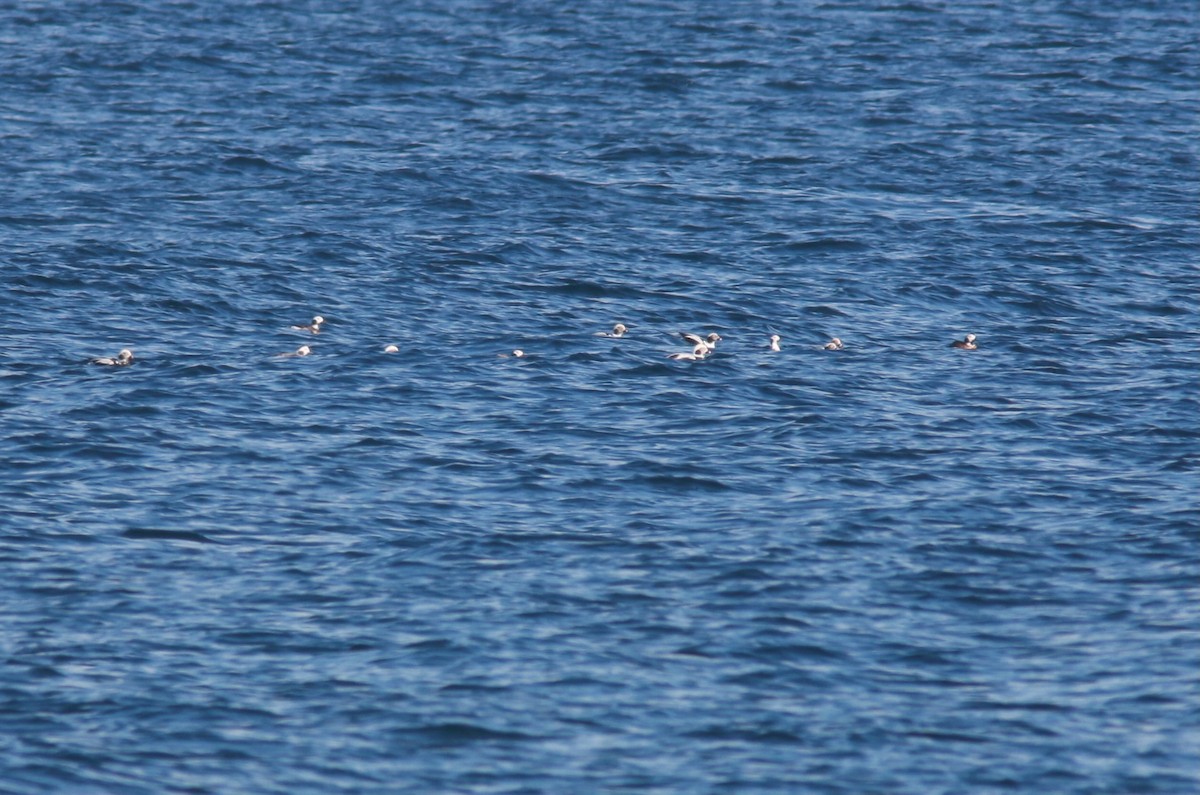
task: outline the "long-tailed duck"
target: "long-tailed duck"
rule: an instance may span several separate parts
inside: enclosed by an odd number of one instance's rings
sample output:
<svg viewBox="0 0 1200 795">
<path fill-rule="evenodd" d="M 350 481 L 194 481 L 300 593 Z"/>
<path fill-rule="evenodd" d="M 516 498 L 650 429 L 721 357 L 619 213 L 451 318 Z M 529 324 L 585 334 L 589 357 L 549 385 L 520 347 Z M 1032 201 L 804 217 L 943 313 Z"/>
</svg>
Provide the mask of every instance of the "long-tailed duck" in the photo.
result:
<svg viewBox="0 0 1200 795">
<path fill-rule="evenodd" d="M 307 345 L 303 345 L 293 352 L 287 352 L 278 354 L 277 358 L 294 357 L 299 357 L 308 356 L 311 352 L 311 348 Z"/>
<path fill-rule="evenodd" d="M 318 315 L 314 317 L 311 324 L 305 325 L 293 325 L 289 328 L 293 330 L 308 331 L 314 334 L 320 333 L 320 327 L 325 321 L 323 317 Z"/>
<path fill-rule="evenodd" d="M 621 323 L 616 323 L 611 332 L 596 332 L 595 336 L 599 336 L 613 338 L 620 338 L 624 336 L 627 331 L 627 327 Z"/>
<path fill-rule="evenodd" d="M 679 335 L 686 341 L 697 347 L 703 348 L 706 353 L 714 350 L 717 342 L 723 340 L 718 333 L 711 333 L 703 338 L 696 334 L 679 332 Z"/>
<path fill-rule="evenodd" d="M 833 337 L 830 341 L 823 346 L 823 350 L 837 351 L 842 350 L 844 347 L 843 343 L 838 337 Z"/>
<path fill-rule="evenodd" d="M 951 343 L 952 348 L 964 350 L 976 350 L 978 346 L 975 341 L 976 339 L 976 335 L 972 333 L 968 333 L 964 340 L 956 340 Z"/>
<path fill-rule="evenodd" d="M 397 345 L 393 344 L 389 344 L 384 348 L 383 353 L 398 353 L 399 349 Z"/>
<path fill-rule="evenodd" d="M 702 344 L 696 344 L 691 352 L 680 352 L 668 354 L 666 358 L 679 361 L 694 361 L 704 359 L 709 353 L 711 349 Z"/>
<path fill-rule="evenodd" d="M 89 362 L 93 364 L 108 366 L 126 366 L 131 364 L 133 360 L 133 352 L 129 349 L 122 349 L 116 357 L 106 357 L 94 358 Z"/>
</svg>

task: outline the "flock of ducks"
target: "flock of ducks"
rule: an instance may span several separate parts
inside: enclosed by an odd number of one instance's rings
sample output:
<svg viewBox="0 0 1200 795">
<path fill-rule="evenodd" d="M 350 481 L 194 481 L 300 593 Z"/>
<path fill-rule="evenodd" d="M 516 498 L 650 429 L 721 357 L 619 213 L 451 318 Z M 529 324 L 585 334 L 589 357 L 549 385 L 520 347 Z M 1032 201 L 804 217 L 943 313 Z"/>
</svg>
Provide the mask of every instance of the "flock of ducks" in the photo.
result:
<svg viewBox="0 0 1200 795">
<path fill-rule="evenodd" d="M 677 361 L 695 361 L 704 359 L 711 354 L 722 339 L 720 335 L 714 332 L 703 337 L 693 333 L 678 332 L 677 335 L 692 346 L 690 351 L 668 353 L 667 358 Z M 131 349 L 123 349 L 114 357 L 102 357 L 91 359 L 90 364 L 106 366 L 127 366 L 133 363 L 134 357 Z M 317 314 L 309 324 L 290 325 L 291 330 L 308 332 L 315 335 L 320 333 L 324 318 Z M 970 332 L 963 340 L 954 340 L 949 347 L 961 350 L 977 350 L 976 335 Z M 629 328 L 621 323 L 616 323 L 611 331 L 597 332 L 595 336 L 617 339 L 625 336 Z M 278 354 L 277 358 L 309 356 L 312 352 L 310 345 L 302 345 L 294 351 Z M 781 335 L 773 334 L 769 336 L 768 349 L 773 352 L 781 352 Z M 834 337 L 823 346 L 823 350 L 838 351 L 845 349 L 840 338 Z M 517 349 L 509 353 L 496 354 L 502 358 L 524 358 L 524 350 Z M 394 344 L 389 344 L 382 350 L 385 354 L 397 353 L 401 350 Z"/>
</svg>

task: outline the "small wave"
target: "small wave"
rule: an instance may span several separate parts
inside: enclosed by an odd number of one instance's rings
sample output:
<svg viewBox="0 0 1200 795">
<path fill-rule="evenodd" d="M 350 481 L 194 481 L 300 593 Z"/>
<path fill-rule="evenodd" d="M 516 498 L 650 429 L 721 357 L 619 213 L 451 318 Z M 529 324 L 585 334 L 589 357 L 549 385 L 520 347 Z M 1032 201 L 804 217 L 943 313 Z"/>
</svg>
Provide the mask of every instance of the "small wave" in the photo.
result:
<svg viewBox="0 0 1200 795">
<path fill-rule="evenodd" d="M 182 531 L 159 529 L 141 529 L 135 528 L 127 530 L 122 533 L 122 537 L 138 540 L 161 540 L 180 541 L 209 544 L 220 543 L 201 533 L 190 531 Z"/>
<path fill-rule="evenodd" d="M 262 157 L 249 155 L 237 155 L 225 158 L 221 161 L 223 166 L 230 169 L 247 172 L 264 171 L 290 173 L 295 170 Z"/>
</svg>

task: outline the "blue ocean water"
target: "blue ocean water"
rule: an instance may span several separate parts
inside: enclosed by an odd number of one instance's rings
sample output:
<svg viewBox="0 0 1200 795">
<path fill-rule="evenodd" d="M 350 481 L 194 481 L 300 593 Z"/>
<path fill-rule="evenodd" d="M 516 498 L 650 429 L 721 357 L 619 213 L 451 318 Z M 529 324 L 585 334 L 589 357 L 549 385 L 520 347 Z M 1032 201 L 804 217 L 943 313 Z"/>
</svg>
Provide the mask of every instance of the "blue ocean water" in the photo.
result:
<svg viewBox="0 0 1200 795">
<path fill-rule="evenodd" d="M 0 299 L 0 793 L 1114 793 L 1200 792 L 1200 41 L 1195 4 L 1148 0 L 733 2 L 62 2 L 0 8 Z M 673 363 L 680 330 L 723 336 L 706 360 Z M 124 369 L 86 364 L 127 346 L 137 359 Z M 289 329 L 319 314 L 327 320 L 319 335 Z M 967 332 L 979 335 L 976 352 L 948 347 Z M 620 321 L 631 329 L 621 340 L 595 336 Z"/>
</svg>

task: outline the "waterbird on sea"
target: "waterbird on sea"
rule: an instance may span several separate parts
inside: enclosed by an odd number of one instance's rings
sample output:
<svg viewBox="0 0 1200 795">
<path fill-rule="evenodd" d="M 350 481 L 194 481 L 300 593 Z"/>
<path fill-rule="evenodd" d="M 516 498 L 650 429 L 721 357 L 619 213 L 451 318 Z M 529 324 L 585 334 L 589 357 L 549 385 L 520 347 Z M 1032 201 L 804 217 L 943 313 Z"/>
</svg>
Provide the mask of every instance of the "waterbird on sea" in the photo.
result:
<svg viewBox="0 0 1200 795">
<path fill-rule="evenodd" d="M 293 330 L 308 331 L 314 334 L 320 333 L 320 327 L 325 321 L 322 316 L 316 315 L 313 319 L 311 324 L 305 325 L 293 325 L 289 328 Z"/>
<path fill-rule="evenodd" d="M 311 352 L 311 348 L 307 345 L 303 345 L 293 352 L 286 352 L 277 355 L 277 358 L 294 357 L 299 357 L 308 356 Z"/>
<path fill-rule="evenodd" d="M 841 350 L 844 348 L 843 342 L 837 337 L 833 337 L 830 341 L 823 346 L 824 350 L 836 351 Z"/>
<path fill-rule="evenodd" d="M 774 334 L 769 337 L 770 340 L 769 349 L 774 352 L 778 352 L 781 351 L 780 344 L 779 344 L 781 339 L 780 335 Z"/>
<path fill-rule="evenodd" d="M 673 360 L 688 361 L 694 361 L 704 359 L 709 353 L 712 350 L 703 344 L 694 345 L 692 352 L 680 352 L 669 354 L 666 357 Z"/>
<path fill-rule="evenodd" d="M 502 358 L 507 358 L 511 357 L 516 358 L 522 358 L 525 356 L 525 352 L 520 349 L 515 349 L 510 353 L 501 353 L 497 354 L 497 357 Z"/>
<path fill-rule="evenodd" d="M 388 344 L 384 349 L 383 353 L 398 353 L 399 349 L 397 345 L 393 344 Z"/>
<path fill-rule="evenodd" d="M 718 333 L 711 333 L 706 337 L 702 338 L 698 335 L 691 333 L 677 332 L 684 340 L 704 349 L 706 353 L 715 349 L 716 343 L 722 339 Z"/>
<path fill-rule="evenodd" d="M 131 364 L 133 360 L 133 352 L 129 349 L 122 349 L 116 357 L 101 357 L 90 360 L 91 364 L 110 366 L 126 366 Z"/>
<path fill-rule="evenodd" d="M 619 338 L 623 337 L 627 330 L 627 327 L 621 323 L 616 323 L 611 332 L 596 332 L 595 336 L 599 336 L 613 338 Z"/>
<path fill-rule="evenodd" d="M 977 350 L 976 335 L 972 333 L 968 333 L 964 340 L 956 340 L 951 343 L 952 348 L 964 350 Z"/>
</svg>

